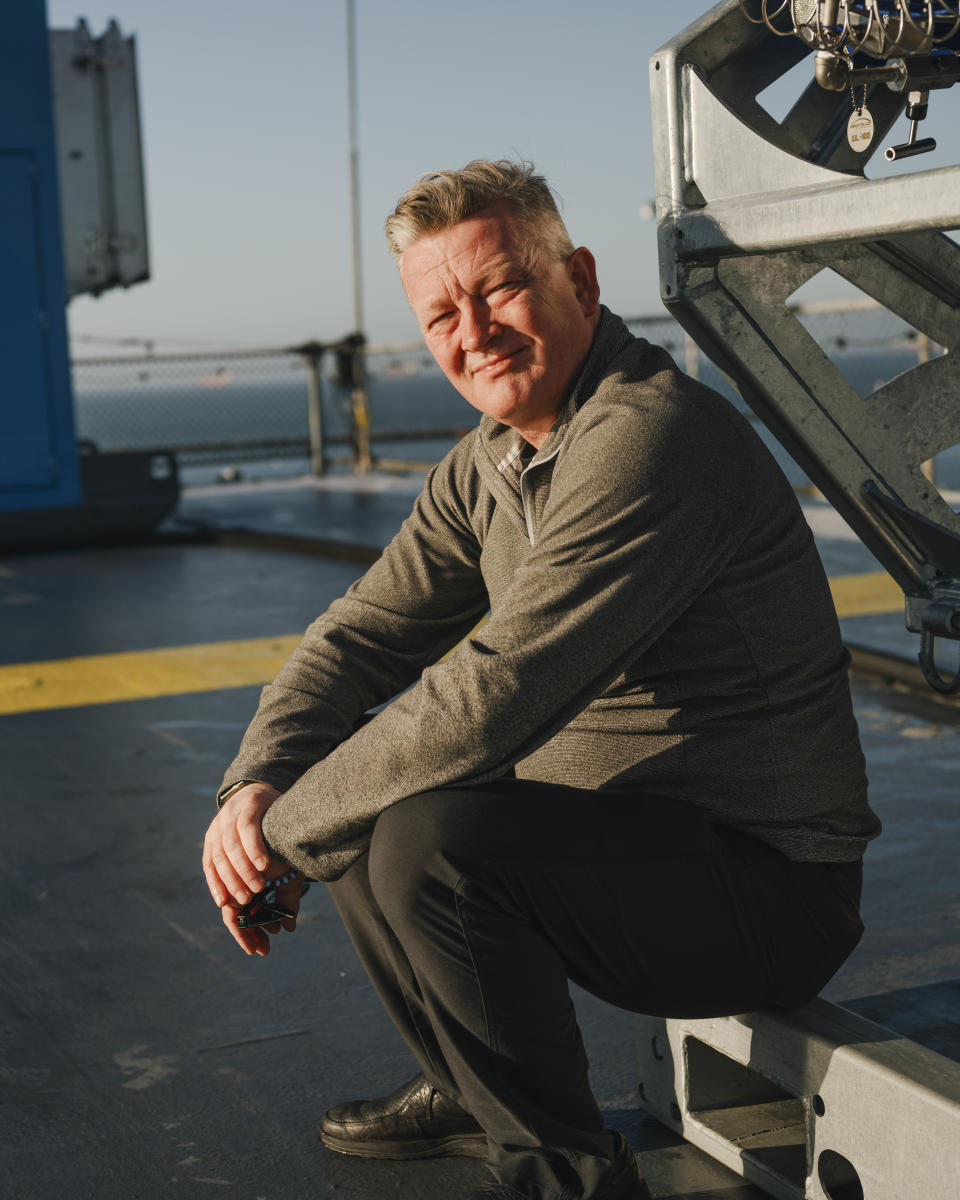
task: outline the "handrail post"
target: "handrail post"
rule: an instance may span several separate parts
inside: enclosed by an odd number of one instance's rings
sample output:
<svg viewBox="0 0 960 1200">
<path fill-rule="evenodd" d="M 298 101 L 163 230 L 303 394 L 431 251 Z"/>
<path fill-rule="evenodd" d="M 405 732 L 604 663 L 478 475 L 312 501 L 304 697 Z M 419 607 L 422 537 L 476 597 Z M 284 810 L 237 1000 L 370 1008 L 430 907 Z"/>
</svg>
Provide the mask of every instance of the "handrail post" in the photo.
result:
<svg viewBox="0 0 960 1200">
<path fill-rule="evenodd" d="M 349 375 L 351 386 L 352 433 L 355 455 L 354 469 L 357 474 L 368 474 L 372 467 L 372 460 L 370 426 L 370 417 L 366 384 L 365 336 L 358 331 L 347 339 L 349 358 Z"/>
<path fill-rule="evenodd" d="M 307 357 L 308 373 L 308 410 L 310 449 L 311 473 L 315 476 L 322 476 L 325 472 L 323 403 L 321 369 L 323 354 L 323 348 Z"/>
<path fill-rule="evenodd" d="M 316 340 L 292 348 L 302 359 L 307 369 L 307 389 L 308 421 L 311 473 L 316 476 L 324 475 L 326 468 L 324 441 L 324 428 L 322 382 L 322 363 L 327 347 Z"/>
</svg>

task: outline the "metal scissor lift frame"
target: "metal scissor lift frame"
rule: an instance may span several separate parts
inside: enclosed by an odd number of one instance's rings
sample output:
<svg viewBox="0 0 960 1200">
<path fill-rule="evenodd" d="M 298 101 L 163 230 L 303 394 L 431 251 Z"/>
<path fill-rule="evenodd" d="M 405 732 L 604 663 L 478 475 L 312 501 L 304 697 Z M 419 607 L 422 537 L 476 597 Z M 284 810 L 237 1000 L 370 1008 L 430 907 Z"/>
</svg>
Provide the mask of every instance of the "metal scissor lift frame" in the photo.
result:
<svg viewBox="0 0 960 1200">
<path fill-rule="evenodd" d="M 661 292 L 669 311 L 738 387 L 744 398 L 905 591 L 907 626 L 922 635 L 921 660 L 933 687 L 951 687 L 933 668 L 933 637 L 960 637 L 960 519 L 920 468 L 927 459 L 960 441 L 960 247 L 942 231 L 960 227 L 960 165 L 874 180 L 863 177 L 866 154 L 855 153 L 845 141 L 850 95 L 823 90 L 813 79 L 781 123 L 760 106 L 756 97 L 812 51 L 797 38 L 779 38 L 745 18 L 738 0 L 725 0 L 655 54 L 650 63 Z M 948 351 L 917 366 L 862 399 L 786 305 L 791 294 L 825 267 L 831 269 Z M 879 83 L 868 94 L 876 126 L 875 150 L 903 109 L 904 96 Z"/>
<path fill-rule="evenodd" d="M 759 105 L 756 97 L 812 51 L 797 38 L 780 38 L 744 17 L 739 0 L 724 0 L 650 60 L 662 298 L 670 312 L 738 387 L 740 393 L 905 591 L 907 626 L 922 634 L 921 661 L 932 685 L 946 691 L 960 680 L 943 680 L 933 664 L 934 636 L 960 638 L 960 518 L 921 471 L 924 461 L 960 441 L 960 247 L 942 231 L 960 227 L 960 166 L 871 181 L 863 176 L 864 156 L 848 147 L 849 94 L 825 91 L 813 80 L 781 123 Z M 960 1166 L 960 1066 L 818 999 L 795 1012 L 747 1014 L 710 1021 L 637 1019 L 641 1100 L 651 1113 L 781 1200 L 906 1200 L 954 1200 Z M 797 288 L 828 267 L 947 350 L 861 398 L 786 304 Z M 903 109 L 904 96 L 880 84 L 868 95 L 879 144 Z"/>
</svg>

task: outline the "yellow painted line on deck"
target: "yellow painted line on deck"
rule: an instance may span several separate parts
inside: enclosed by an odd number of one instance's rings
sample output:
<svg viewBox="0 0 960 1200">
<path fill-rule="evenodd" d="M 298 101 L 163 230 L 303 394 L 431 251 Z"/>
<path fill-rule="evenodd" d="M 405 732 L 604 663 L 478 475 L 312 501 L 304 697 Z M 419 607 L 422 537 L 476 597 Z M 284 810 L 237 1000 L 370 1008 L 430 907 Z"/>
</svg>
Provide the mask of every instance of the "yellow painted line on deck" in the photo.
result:
<svg viewBox="0 0 960 1200">
<path fill-rule="evenodd" d="M 283 636 L 220 642 L 0 666 L 0 715 L 110 703 L 263 684 L 271 680 L 300 641 L 300 635 Z M 839 617 L 903 611 L 903 593 L 885 572 L 835 577 L 829 582 Z"/>
<path fill-rule="evenodd" d="M 836 609 L 839 617 L 849 617 L 898 612 L 902 612 L 904 608 L 904 595 L 901 589 L 885 571 L 834 577 L 829 582 Z"/>
<path fill-rule="evenodd" d="M 292 635 L 80 657 L 62 660 L 0 666 L 0 714 L 100 704 L 261 684 L 272 679 L 301 639 L 299 635 Z"/>
</svg>

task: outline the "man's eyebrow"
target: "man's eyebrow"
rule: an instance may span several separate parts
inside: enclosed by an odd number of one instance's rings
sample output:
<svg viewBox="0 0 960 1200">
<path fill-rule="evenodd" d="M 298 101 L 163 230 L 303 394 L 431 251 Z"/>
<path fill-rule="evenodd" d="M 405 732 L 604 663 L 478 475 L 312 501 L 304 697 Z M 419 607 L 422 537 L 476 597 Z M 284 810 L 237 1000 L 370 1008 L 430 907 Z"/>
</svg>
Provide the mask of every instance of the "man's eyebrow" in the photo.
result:
<svg viewBox="0 0 960 1200">
<path fill-rule="evenodd" d="M 509 273 L 517 273 L 524 274 L 528 272 L 531 267 L 526 254 L 504 252 L 501 256 L 497 257 L 491 265 L 489 273 L 505 270 Z"/>
</svg>

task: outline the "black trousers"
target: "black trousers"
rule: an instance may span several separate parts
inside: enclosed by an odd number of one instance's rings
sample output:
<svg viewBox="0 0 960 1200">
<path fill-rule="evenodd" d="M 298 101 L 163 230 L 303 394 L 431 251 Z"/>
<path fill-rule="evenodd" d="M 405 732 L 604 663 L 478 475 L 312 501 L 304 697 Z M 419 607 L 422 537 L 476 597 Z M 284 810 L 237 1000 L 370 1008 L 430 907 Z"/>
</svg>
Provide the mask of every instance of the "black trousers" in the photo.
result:
<svg viewBox="0 0 960 1200">
<path fill-rule="evenodd" d="M 397 804 L 378 818 L 370 850 L 329 888 L 361 960 L 388 1011 L 429 1079 L 475 1115 L 489 1137 L 489 1164 L 495 1176 L 533 1200 L 580 1200 L 594 1195 L 611 1161 L 613 1144 L 588 1083 L 587 1064 L 567 980 L 622 1008 L 662 1016 L 716 1016 L 805 1001 L 822 989 L 859 940 L 860 863 L 796 863 L 755 839 L 711 823 L 695 806 L 649 796 L 590 791 L 506 778 L 492 784 L 426 793 Z"/>
</svg>

